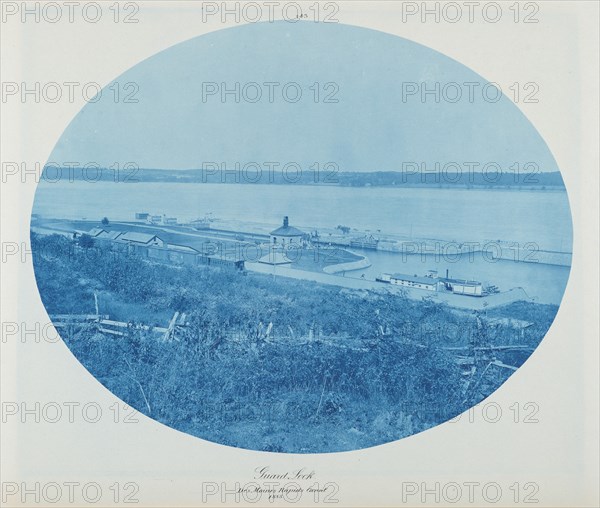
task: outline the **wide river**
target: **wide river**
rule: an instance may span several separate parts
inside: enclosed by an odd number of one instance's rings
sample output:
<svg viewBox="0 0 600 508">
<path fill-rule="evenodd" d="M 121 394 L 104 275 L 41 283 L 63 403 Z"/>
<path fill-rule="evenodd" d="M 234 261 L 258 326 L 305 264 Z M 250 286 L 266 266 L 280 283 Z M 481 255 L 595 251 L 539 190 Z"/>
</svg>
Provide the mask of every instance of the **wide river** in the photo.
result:
<svg viewBox="0 0 600 508">
<path fill-rule="evenodd" d="M 159 183 L 67 182 L 50 183 L 44 181 L 38 186 L 33 212 L 47 217 L 99 219 L 106 216 L 114 220 L 132 220 L 136 211 L 170 215 L 182 220 L 203 217 L 209 213 L 216 218 L 280 225 L 282 215 L 289 215 L 291 224 L 306 230 L 344 225 L 354 228 L 410 236 L 414 238 L 432 238 L 451 241 L 474 241 L 501 240 L 523 244 L 534 241 L 540 249 L 570 252 L 572 232 L 570 211 L 566 192 L 556 191 L 531 191 L 418 188 L 368 188 L 280 185 Z M 363 271 L 370 277 L 385 271 L 423 274 L 430 269 L 437 269 L 443 275 L 448 268 L 451 276 L 473 278 L 496 285 L 503 291 L 519 285 L 540 302 L 559 303 L 568 278 L 570 268 L 510 261 L 486 262 L 479 255 L 472 263 L 465 257 L 455 264 L 432 256 L 423 261 L 419 256 L 403 257 L 392 253 L 367 251 L 373 266 Z M 363 272 L 352 272 L 352 276 L 360 276 Z"/>
</svg>

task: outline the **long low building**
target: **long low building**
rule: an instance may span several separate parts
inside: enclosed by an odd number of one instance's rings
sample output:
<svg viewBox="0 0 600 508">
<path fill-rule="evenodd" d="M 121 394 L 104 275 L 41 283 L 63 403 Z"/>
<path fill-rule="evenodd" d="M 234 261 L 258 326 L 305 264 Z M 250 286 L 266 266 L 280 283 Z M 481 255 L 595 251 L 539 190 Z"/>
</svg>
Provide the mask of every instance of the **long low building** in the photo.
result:
<svg viewBox="0 0 600 508">
<path fill-rule="evenodd" d="M 437 291 L 438 280 L 431 277 L 420 277 L 415 275 L 413 276 L 405 274 L 395 273 L 397 274 L 383 274 L 378 280 L 396 285 L 413 288 L 422 289 L 430 291 Z"/>
<path fill-rule="evenodd" d="M 478 297 L 483 296 L 483 288 L 481 282 L 472 280 L 447 278 L 438 278 L 434 271 L 431 276 L 426 276 L 409 275 L 400 273 L 390 274 L 383 274 L 377 279 L 378 281 L 411 288 L 421 289 L 429 291 L 434 291 L 447 290 L 459 295 L 476 296 Z"/>
<path fill-rule="evenodd" d="M 186 245 L 167 243 L 156 234 L 132 231 L 106 230 L 102 228 L 94 228 L 87 233 L 98 244 L 117 252 L 123 252 L 144 259 L 178 265 L 192 265 L 228 266 L 242 270 L 246 267 L 244 260 L 232 254 L 208 254 Z"/>
</svg>

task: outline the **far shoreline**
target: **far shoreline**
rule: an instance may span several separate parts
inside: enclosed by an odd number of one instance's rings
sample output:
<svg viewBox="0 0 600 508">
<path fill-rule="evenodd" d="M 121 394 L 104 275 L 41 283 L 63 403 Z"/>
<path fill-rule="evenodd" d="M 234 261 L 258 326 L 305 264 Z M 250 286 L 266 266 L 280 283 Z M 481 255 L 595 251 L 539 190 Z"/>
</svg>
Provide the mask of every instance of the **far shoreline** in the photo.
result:
<svg viewBox="0 0 600 508">
<path fill-rule="evenodd" d="M 115 182 L 109 179 L 91 180 L 79 178 L 68 180 L 47 180 L 42 177 L 39 183 L 45 182 L 49 184 L 66 183 L 74 183 L 97 184 L 101 183 L 134 184 L 177 184 L 184 185 L 188 184 L 205 185 L 241 186 L 264 187 L 268 186 L 291 187 L 355 189 L 389 189 L 394 190 L 417 189 L 443 190 L 476 191 L 530 192 L 559 193 L 566 193 L 566 187 L 553 187 L 545 186 L 539 187 L 519 186 L 504 186 L 492 187 L 488 186 L 440 185 L 436 184 L 406 185 L 367 185 L 359 186 L 343 185 L 332 183 L 315 183 L 311 184 L 303 183 L 285 183 L 273 182 L 269 183 L 251 182 L 212 182 L 169 180 L 128 180 Z"/>
</svg>

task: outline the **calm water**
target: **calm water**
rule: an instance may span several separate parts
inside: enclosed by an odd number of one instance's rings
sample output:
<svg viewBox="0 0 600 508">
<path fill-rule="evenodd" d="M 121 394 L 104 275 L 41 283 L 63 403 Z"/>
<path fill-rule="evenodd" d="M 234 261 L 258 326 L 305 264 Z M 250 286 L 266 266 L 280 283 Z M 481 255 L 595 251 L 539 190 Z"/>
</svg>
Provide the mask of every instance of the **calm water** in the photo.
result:
<svg viewBox="0 0 600 508">
<path fill-rule="evenodd" d="M 201 217 L 211 211 L 216 218 L 233 219 L 279 224 L 283 215 L 289 215 L 291 223 L 304 227 L 334 227 L 341 224 L 360 229 L 380 229 L 385 232 L 450 240 L 506 240 L 520 242 L 537 242 L 541 249 L 570 250 L 571 222 L 566 192 L 423 189 L 358 188 L 267 185 L 149 183 L 71 182 L 48 183 L 42 181 L 37 192 L 33 212 L 45 215 L 72 218 L 108 216 L 115 219 L 132 219 L 136 210 L 175 216 L 181 219 Z"/>
<path fill-rule="evenodd" d="M 522 287 L 530 297 L 535 298 L 535 302 L 559 304 L 563 295 L 570 271 L 568 267 L 517 262 L 504 260 L 490 262 L 482 258 L 481 254 L 475 254 L 471 262 L 466 255 L 461 257 L 457 262 L 450 262 L 442 256 L 429 255 L 424 257 L 413 255 L 404 256 L 396 254 L 384 252 L 353 249 L 353 251 L 367 256 L 373 265 L 367 269 L 347 272 L 346 276 L 359 277 L 363 274 L 370 279 L 375 278 L 383 272 L 398 272 L 413 275 L 424 275 L 430 269 L 438 270 L 439 276 L 445 276 L 447 269 L 451 277 L 472 279 L 480 281 L 486 285 L 496 285 L 502 292 L 515 287 Z"/>
<path fill-rule="evenodd" d="M 340 224 L 355 228 L 446 240 L 467 241 L 502 240 L 522 243 L 535 242 L 542 249 L 571 251 L 571 220 L 566 192 L 472 190 L 361 188 L 264 185 L 149 183 L 73 182 L 41 183 L 38 187 L 33 211 L 44 216 L 70 218 L 99 218 L 106 216 L 115 220 L 132 220 L 134 212 L 143 211 L 174 216 L 181 220 L 202 217 L 210 212 L 217 218 L 279 224 L 283 215 L 288 215 L 292 224 L 305 228 L 334 227 Z M 367 255 L 374 265 L 363 272 L 370 277 L 389 271 L 423 274 L 429 269 L 437 268 L 441 275 L 447 269 L 456 277 L 473 278 L 496 285 L 503 290 L 520 286 L 540 301 L 559 304 L 568 276 L 569 268 L 507 261 L 488 263 L 479 257 L 472 263 L 466 257 L 455 264 L 428 257 L 424 262 L 419 256 L 410 256 L 403 260 L 395 254 L 369 251 Z"/>
</svg>

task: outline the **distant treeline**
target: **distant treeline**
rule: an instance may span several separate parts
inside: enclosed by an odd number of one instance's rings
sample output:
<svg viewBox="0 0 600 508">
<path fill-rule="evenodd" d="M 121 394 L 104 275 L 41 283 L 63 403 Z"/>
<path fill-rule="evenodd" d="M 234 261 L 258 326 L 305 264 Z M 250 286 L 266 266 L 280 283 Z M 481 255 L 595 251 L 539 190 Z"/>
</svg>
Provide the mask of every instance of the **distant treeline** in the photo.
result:
<svg viewBox="0 0 600 508">
<path fill-rule="evenodd" d="M 147 169 L 139 168 L 133 163 L 106 168 L 90 165 L 83 167 L 45 166 L 41 179 L 49 182 L 70 181 L 109 181 L 130 183 L 143 182 L 157 182 L 249 184 L 302 185 L 329 185 L 351 187 L 428 187 L 451 188 L 516 188 L 548 190 L 564 190 L 564 183 L 560 172 L 537 172 L 537 167 L 524 165 L 519 169 L 503 170 L 498 165 L 489 166 L 487 171 L 475 171 L 455 165 L 453 171 L 445 170 L 434 172 L 421 170 L 417 165 L 409 166 L 403 171 L 347 172 L 342 171 L 333 163 L 304 168 L 295 163 L 252 163 L 227 167 L 223 165 L 213 165 L 204 169 L 175 170 L 167 169 Z"/>
</svg>

